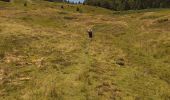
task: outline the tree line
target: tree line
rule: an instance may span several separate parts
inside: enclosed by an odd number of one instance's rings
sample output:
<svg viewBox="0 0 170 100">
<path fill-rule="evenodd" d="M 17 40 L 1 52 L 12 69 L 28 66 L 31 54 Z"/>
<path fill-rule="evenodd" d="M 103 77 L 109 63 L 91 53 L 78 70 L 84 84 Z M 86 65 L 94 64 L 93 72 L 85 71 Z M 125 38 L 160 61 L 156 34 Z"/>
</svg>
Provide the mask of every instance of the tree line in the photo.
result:
<svg viewBox="0 0 170 100">
<path fill-rule="evenodd" d="M 88 5 L 90 5 L 102 7 L 114 10 L 126 10 L 137 9 L 141 9 L 156 8 L 169 8 L 170 6 L 170 0 L 85 0 L 84 3 Z"/>
</svg>

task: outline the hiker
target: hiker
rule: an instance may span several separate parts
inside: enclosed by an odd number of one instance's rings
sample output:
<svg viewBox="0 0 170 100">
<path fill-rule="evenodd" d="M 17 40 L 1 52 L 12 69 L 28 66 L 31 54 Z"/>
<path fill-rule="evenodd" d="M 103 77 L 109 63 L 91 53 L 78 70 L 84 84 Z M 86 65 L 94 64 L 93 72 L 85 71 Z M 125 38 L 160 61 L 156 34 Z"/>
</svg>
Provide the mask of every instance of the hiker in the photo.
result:
<svg viewBox="0 0 170 100">
<path fill-rule="evenodd" d="M 93 36 L 93 32 L 92 29 L 90 29 L 86 32 L 88 32 L 89 38 L 91 38 L 92 40 Z"/>
</svg>

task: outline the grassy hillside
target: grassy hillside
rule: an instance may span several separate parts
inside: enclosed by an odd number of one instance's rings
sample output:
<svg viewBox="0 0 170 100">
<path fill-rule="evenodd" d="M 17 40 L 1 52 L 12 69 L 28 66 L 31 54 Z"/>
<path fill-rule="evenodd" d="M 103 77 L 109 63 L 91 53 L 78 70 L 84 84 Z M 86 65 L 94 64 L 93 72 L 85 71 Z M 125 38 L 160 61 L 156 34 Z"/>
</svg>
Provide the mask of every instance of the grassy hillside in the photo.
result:
<svg viewBox="0 0 170 100">
<path fill-rule="evenodd" d="M 44 2 L 33 2 L 24 7 L 22 3 L 5 3 L 0 1 L 0 100 L 115 100 L 170 100 L 170 28 L 170 9 L 159 9 L 135 11 L 115 12 L 101 8 L 79 5 L 71 5 L 58 3 Z M 88 28 L 93 28 L 95 36 L 92 41 L 89 39 L 86 32 Z M 64 9 L 60 7 L 64 4 Z M 79 7 L 80 11 L 75 11 Z"/>
</svg>

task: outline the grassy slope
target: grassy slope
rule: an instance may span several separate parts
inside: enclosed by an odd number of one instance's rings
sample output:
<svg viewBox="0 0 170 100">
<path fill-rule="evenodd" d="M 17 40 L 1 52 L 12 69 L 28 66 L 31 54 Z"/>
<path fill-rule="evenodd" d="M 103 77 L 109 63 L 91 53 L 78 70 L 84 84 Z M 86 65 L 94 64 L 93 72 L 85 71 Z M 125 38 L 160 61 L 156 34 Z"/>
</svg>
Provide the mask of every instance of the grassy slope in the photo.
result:
<svg viewBox="0 0 170 100">
<path fill-rule="evenodd" d="M 57 3 L 52 3 L 44 2 L 29 4 L 28 7 L 23 7 L 23 3 L 11 4 L 0 2 L 1 7 L 0 8 L 0 54 L 0 100 L 11 100 L 17 99 L 26 100 L 55 100 L 53 99 L 62 100 L 107 100 L 118 99 L 129 100 L 166 100 L 170 99 L 170 33 L 169 31 L 170 21 L 161 21 L 159 20 L 170 18 L 170 9 L 149 10 L 120 12 L 114 12 L 105 9 L 79 5 L 80 11 L 76 11 L 77 6 L 69 5 L 64 5 L 64 9 L 60 9 L 63 4 Z M 94 29 L 95 37 L 91 42 L 87 37 L 86 31 L 89 27 Z M 117 64 L 119 62 L 125 63 L 125 65 L 121 66 Z"/>
</svg>

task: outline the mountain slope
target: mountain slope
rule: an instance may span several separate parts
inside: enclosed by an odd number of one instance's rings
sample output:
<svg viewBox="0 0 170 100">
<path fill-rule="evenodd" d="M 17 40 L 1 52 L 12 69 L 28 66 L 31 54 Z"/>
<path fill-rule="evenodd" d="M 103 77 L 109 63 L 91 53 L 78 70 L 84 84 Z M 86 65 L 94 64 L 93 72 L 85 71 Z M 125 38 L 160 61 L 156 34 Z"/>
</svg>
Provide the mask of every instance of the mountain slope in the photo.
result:
<svg viewBox="0 0 170 100">
<path fill-rule="evenodd" d="M 71 5 L 60 3 L 55 3 L 42 1 L 38 3 L 34 2 L 24 7 L 24 4 L 20 3 L 11 3 L 11 4 L 0 2 L 1 7 L 0 10 L 0 73 L 0 99 L 5 100 L 14 99 L 35 100 L 39 99 L 46 100 L 52 100 L 56 99 L 67 100 L 83 100 L 87 99 L 94 100 L 102 100 L 123 99 L 127 100 L 144 99 L 148 100 L 152 99 L 165 100 L 170 98 L 170 60 L 170 40 L 169 27 L 170 23 L 169 19 L 170 13 L 169 9 L 144 10 L 138 11 L 114 12 L 102 8 L 79 5 Z M 93 40 L 90 40 L 87 35 L 87 29 L 91 27 L 94 31 L 94 36 Z M 77 7 L 79 7 L 80 11 L 77 11 Z"/>
</svg>

